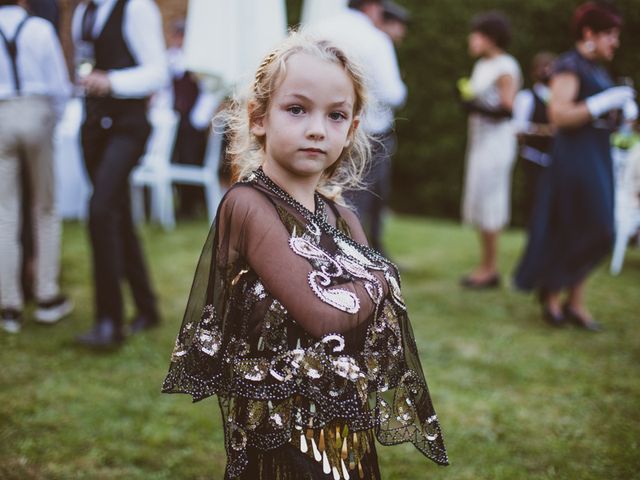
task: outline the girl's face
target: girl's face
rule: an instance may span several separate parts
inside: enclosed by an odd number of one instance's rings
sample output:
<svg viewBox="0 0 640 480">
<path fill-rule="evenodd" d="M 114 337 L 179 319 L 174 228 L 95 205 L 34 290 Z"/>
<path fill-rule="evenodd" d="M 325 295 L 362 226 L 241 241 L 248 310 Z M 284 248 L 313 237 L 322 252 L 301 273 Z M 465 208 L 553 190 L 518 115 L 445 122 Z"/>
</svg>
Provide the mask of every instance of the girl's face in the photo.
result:
<svg viewBox="0 0 640 480">
<path fill-rule="evenodd" d="M 290 178 L 320 179 L 323 172 L 337 161 L 345 147 L 349 145 L 354 130 L 357 126 L 359 120 L 353 116 L 355 97 L 353 82 L 341 66 L 303 53 L 298 53 L 291 56 L 286 63 L 285 76 L 271 97 L 270 105 L 265 116 L 253 122 L 251 132 L 258 137 L 264 137 L 265 153 L 265 165 L 269 164 L 270 169 L 280 171 Z"/>
</svg>

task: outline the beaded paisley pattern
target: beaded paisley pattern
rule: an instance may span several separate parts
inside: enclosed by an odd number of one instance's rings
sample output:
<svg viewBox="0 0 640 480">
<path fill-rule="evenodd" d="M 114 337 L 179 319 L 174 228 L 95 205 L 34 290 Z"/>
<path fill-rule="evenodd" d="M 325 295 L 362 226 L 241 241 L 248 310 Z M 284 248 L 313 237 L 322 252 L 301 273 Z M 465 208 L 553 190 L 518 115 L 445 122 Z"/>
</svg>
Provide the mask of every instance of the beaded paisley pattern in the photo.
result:
<svg viewBox="0 0 640 480">
<path fill-rule="evenodd" d="M 331 277 L 339 277 L 343 275 L 343 270 L 340 264 L 320 249 L 304 238 L 292 236 L 289 242 L 291 249 L 297 254 L 306 258 L 319 266 L 319 270 L 312 271 L 308 277 L 309 285 L 316 295 L 323 301 L 339 309 L 348 313 L 355 313 L 359 311 L 360 305 L 359 300 L 356 295 L 347 290 L 339 288 L 326 288 L 331 282 Z"/>
<path fill-rule="evenodd" d="M 288 247 L 293 254 L 306 260 L 311 268 L 303 288 L 309 288 L 320 302 L 347 314 L 361 314 L 363 298 L 374 305 L 373 312 L 355 333 L 330 333 L 315 338 L 301 327 L 278 299 L 272 296 L 261 279 L 242 258 L 230 263 L 223 262 L 216 228 L 207 243 L 193 287 L 205 278 L 206 293 L 193 290 L 163 388 L 163 392 L 190 393 L 196 401 L 217 393 L 224 420 L 228 478 L 238 477 L 248 468 L 250 448 L 267 453 L 289 444 L 320 466 L 328 479 L 340 480 L 366 478 L 369 462 L 375 461 L 374 440 L 386 445 L 411 442 L 425 455 L 441 465 L 448 463 L 439 423 L 431 402 L 407 316 L 396 267 L 374 250 L 358 244 L 351 239 L 343 221 L 337 221 L 338 229 L 329 223 L 325 200 L 318 195 L 314 214 L 303 207 L 258 170 L 240 188 L 259 189 L 273 201 L 280 220 L 289 232 Z M 366 293 L 360 298 L 345 284 L 359 282 Z M 282 472 L 277 480 L 291 478 Z M 188 314 L 200 310 L 198 318 Z"/>
</svg>

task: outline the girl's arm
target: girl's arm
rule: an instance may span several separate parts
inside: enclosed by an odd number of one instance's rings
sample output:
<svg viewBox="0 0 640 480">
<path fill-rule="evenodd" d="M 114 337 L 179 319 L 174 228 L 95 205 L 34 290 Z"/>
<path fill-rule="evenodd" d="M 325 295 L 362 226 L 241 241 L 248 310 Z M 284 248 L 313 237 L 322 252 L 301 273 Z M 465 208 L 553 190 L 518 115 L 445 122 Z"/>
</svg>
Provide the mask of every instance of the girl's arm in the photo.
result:
<svg viewBox="0 0 640 480">
<path fill-rule="evenodd" d="M 241 256 L 258 275 L 267 291 L 279 301 L 297 323 L 313 336 L 319 338 L 330 333 L 344 333 L 353 329 L 370 318 L 376 305 L 367 292 L 364 281 L 359 279 L 347 281 L 329 287 L 328 295 L 335 295 L 338 302 L 355 298 L 359 304 L 357 311 L 351 313 L 337 307 L 322 299 L 322 291 L 327 292 L 326 287 L 321 284 L 321 276 L 309 277 L 314 272 L 319 272 L 302 253 L 294 251 L 290 243 L 291 237 L 271 202 L 261 193 L 252 188 L 235 188 L 227 197 L 220 214 L 220 225 L 227 225 L 220 233 L 221 238 L 229 235 L 229 249 Z M 375 272 L 376 278 L 384 283 L 384 276 L 379 272 Z M 327 269 L 332 272 L 333 265 L 325 258 Z M 298 231 L 296 237 L 306 232 Z M 311 255 L 319 253 L 309 251 Z"/>
</svg>

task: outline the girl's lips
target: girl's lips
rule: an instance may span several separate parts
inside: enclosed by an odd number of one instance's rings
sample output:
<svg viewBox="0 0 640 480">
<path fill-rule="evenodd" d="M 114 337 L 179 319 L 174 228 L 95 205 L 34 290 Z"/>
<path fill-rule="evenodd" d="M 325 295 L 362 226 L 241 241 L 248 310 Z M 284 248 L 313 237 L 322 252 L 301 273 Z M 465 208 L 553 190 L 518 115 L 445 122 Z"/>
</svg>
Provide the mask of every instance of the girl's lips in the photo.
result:
<svg viewBox="0 0 640 480">
<path fill-rule="evenodd" d="M 315 148 L 303 148 L 299 150 L 309 153 L 315 153 L 322 154 L 326 153 L 324 150 Z"/>
</svg>

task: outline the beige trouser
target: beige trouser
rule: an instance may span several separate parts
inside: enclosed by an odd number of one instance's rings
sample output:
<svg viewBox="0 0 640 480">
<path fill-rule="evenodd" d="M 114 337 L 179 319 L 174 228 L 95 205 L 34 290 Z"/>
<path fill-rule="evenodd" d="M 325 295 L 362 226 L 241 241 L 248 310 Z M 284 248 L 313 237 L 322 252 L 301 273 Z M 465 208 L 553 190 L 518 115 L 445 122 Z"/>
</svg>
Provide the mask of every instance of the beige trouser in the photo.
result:
<svg viewBox="0 0 640 480">
<path fill-rule="evenodd" d="M 59 271 L 61 224 L 55 209 L 53 142 L 55 118 L 51 103 L 44 97 L 22 97 L 8 100 L 0 100 L 0 305 L 4 308 L 23 309 L 23 294 L 21 286 L 22 247 L 20 239 L 21 223 L 21 159 L 27 162 L 30 180 L 35 254 L 35 295 L 38 301 L 47 301 L 59 294 L 58 277 Z"/>
</svg>

